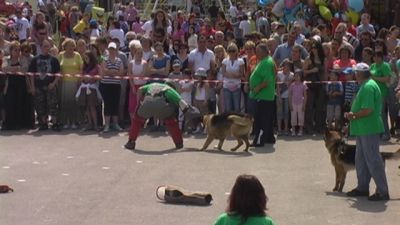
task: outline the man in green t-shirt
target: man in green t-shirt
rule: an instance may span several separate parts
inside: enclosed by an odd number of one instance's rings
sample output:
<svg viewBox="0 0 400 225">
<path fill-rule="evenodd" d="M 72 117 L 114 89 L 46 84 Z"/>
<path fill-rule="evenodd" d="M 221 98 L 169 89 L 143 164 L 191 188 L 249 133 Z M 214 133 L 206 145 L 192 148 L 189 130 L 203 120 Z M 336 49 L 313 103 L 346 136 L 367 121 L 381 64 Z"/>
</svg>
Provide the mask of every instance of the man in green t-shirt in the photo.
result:
<svg viewBox="0 0 400 225">
<path fill-rule="evenodd" d="M 385 128 L 384 132 L 381 136 L 382 140 L 386 141 L 390 140 L 390 135 L 388 123 L 388 116 L 389 94 L 389 90 L 388 85 L 390 81 L 392 72 L 390 64 L 387 63 L 382 60 L 384 56 L 382 52 L 375 52 L 374 57 L 374 63 L 371 65 L 370 70 L 372 77 L 373 81 L 374 79 L 378 85 L 381 92 L 383 101 L 382 102 L 382 111 L 381 115 L 383 120 L 384 128 Z"/>
<path fill-rule="evenodd" d="M 256 54 L 259 62 L 253 71 L 249 79 L 249 87 L 250 89 L 249 98 L 256 102 L 254 117 L 254 127 L 255 137 L 252 146 L 261 147 L 266 143 L 271 144 L 275 144 L 275 138 L 273 132 L 273 127 L 275 103 L 276 68 L 275 67 L 275 63 L 273 59 L 269 54 L 269 50 L 266 44 L 260 43 L 256 49 Z"/>
<path fill-rule="evenodd" d="M 356 136 L 356 151 L 355 162 L 358 184 L 356 188 L 346 194 L 351 197 L 362 196 L 368 196 L 368 200 L 373 201 L 389 200 L 388 186 L 384 167 L 384 163 L 379 152 L 379 147 L 380 135 L 384 130 L 381 114 L 382 100 L 382 95 L 377 82 L 372 79 L 369 66 L 364 63 L 358 63 L 355 68 L 357 81 L 360 85 L 359 90 L 352 104 L 350 112 L 344 115 L 350 122 L 350 134 Z M 375 194 L 369 196 L 369 186 L 372 177 L 377 187 Z"/>
</svg>

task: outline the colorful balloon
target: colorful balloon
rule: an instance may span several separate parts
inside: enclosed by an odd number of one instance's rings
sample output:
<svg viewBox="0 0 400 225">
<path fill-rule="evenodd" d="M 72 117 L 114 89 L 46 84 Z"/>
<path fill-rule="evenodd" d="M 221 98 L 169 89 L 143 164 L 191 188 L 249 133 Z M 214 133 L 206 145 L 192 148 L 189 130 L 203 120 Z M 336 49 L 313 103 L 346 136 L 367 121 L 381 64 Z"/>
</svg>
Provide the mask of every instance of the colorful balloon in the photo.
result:
<svg viewBox="0 0 400 225">
<path fill-rule="evenodd" d="M 348 3 L 349 7 L 355 11 L 355 12 L 359 12 L 363 10 L 364 6 L 364 0 L 349 0 Z"/>
<path fill-rule="evenodd" d="M 266 6 L 271 3 L 271 0 L 258 0 L 258 4 L 261 6 Z"/>
<path fill-rule="evenodd" d="M 330 10 L 326 6 L 320 5 L 319 8 L 320 15 L 326 20 L 329 21 L 331 21 L 332 17 L 332 14 Z"/>
<path fill-rule="evenodd" d="M 346 12 L 346 16 L 351 19 L 351 21 L 353 25 L 357 25 L 360 19 L 360 17 L 359 13 L 356 12 L 350 9 Z"/>
</svg>

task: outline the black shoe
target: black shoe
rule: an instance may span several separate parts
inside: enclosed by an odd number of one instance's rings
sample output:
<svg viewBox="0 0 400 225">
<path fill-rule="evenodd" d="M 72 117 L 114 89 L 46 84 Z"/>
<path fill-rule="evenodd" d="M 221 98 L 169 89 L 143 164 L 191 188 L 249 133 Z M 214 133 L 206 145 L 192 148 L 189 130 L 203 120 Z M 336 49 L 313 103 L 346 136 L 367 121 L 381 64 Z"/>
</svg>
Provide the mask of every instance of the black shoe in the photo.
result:
<svg viewBox="0 0 400 225">
<path fill-rule="evenodd" d="M 250 147 L 264 147 L 264 144 L 258 143 L 259 144 L 255 143 L 250 144 Z"/>
<path fill-rule="evenodd" d="M 135 149 L 135 141 L 131 140 L 129 140 L 124 146 L 126 149 L 133 150 Z"/>
<path fill-rule="evenodd" d="M 47 124 L 41 124 L 39 127 L 39 131 L 44 131 L 49 129 Z"/>
<path fill-rule="evenodd" d="M 63 129 L 62 128 L 60 124 L 53 124 L 52 126 L 52 130 L 55 131 L 59 132 Z"/>
<path fill-rule="evenodd" d="M 371 201 L 386 201 L 390 200 L 389 194 L 386 194 L 384 195 L 377 193 L 374 194 L 368 197 L 368 200 Z"/>
<path fill-rule="evenodd" d="M 183 147 L 183 143 L 177 143 L 179 144 L 175 144 L 175 148 L 178 149 L 182 149 Z"/>
<path fill-rule="evenodd" d="M 366 196 L 367 198 L 369 195 L 369 191 L 359 191 L 359 190 L 355 188 L 355 189 L 352 190 L 346 193 L 347 196 L 352 197 Z"/>
</svg>

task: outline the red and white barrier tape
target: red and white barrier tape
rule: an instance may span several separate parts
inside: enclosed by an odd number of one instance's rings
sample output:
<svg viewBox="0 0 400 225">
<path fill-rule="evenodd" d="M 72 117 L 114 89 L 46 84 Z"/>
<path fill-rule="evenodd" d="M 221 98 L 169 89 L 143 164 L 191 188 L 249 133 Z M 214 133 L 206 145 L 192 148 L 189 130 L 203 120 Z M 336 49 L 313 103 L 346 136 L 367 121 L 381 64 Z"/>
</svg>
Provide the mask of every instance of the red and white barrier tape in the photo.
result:
<svg viewBox="0 0 400 225">
<path fill-rule="evenodd" d="M 8 75 L 31 76 L 44 76 L 42 75 L 48 76 L 78 78 L 93 78 L 97 79 L 110 78 L 124 80 L 133 80 L 156 81 L 176 82 L 183 81 L 191 81 L 198 82 L 200 81 L 195 79 L 177 78 L 163 78 L 144 76 L 137 77 L 127 76 L 105 76 L 95 75 L 73 74 L 50 73 L 43 73 L 21 72 L 6 72 L 0 71 L 0 75 Z M 313 83 L 316 84 L 332 83 L 333 82 L 352 83 L 357 81 L 348 81 L 344 82 L 340 81 L 304 81 L 304 83 L 309 84 Z M 202 82 L 211 83 L 222 83 L 225 81 L 217 80 L 202 80 Z M 248 83 L 249 82 L 242 81 L 240 82 L 244 84 Z M 277 82 L 279 84 L 284 82 Z"/>
</svg>

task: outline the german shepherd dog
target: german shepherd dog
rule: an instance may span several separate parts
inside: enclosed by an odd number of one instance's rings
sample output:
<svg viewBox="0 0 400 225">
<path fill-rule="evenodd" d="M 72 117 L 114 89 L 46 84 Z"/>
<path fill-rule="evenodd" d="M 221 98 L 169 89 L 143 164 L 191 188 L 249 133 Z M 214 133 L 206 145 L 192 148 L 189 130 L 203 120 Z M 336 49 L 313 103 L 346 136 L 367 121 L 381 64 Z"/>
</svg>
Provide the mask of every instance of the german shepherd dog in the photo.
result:
<svg viewBox="0 0 400 225">
<path fill-rule="evenodd" d="M 231 135 L 236 138 L 238 144 L 230 151 L 235 151 L 245 143 L 246 148 L 243 150 L 247 152 L 250 145 L 249 140 L 249 135 L 251 131 L 253 122 L 253 118 L 247 114 L 235 113 L 225 113 L 217 115 L 215 114 L 210 114 L 203 116 L 203 124 L 207 132 L 207 138 L 203 146 L 200 150 L 205 150 L 211 143 L 215 139 L 219 139 L 218 150 L 221 150 L 223 143 L 227 136 Z"/>
<path fill-rule="evenodd" d="M 344 142 L 341 132 L 327 129 L 324 136 L 325 146 L 330 154 L 331 162 L 335 169 L 336 176 L 335 183 L 333 190 L 334 191 L 342 192 L 345 182 L 347 172 L 351 170 L 355 169 L 355 161 L 356 145 L 351 145 Z M 393 153 L 389 152 L 381 152 L 382 160 L 396 160 L 400 159 L 400 148 L 398 151 Z"/>
</svg>

